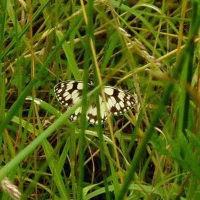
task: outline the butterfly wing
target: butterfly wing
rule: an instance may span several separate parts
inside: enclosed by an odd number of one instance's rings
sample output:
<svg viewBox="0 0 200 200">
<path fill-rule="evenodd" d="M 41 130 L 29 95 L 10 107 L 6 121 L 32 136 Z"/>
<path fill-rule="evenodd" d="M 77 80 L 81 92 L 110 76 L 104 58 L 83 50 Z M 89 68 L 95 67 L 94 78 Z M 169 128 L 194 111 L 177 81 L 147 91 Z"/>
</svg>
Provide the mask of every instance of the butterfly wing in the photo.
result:
<svg viewBox="0 0 200 200">
<path fill-rule="evenodd" d="M 78 102 L 82 98 L 83 82 L 81 81 L 62 81 L 55 86 L 54 91 L 59 102 L 59 103 L 65 107 L 71 107 Z M 81 107 L 80 107 L 76 109 L 76 110 L 70 117 L 71 120 L 73 121 L 77 120 L 77 119 L 81 113 Z M 93 119 L 87 116 L 87 120 L 91 123 L 94 124 Z M 93 112 L 93 109 L 95 110 L 95 108 L 94 108 L 89 110 L 93 113 L 96 111 Z M 89 82 L 89 86 L 91 86 L 94 84 L 90 83 Z"/>
<path fill-rule="evenodd" d="M 106 120 L 107 118 L 107 110 L 113 115 L 122 115 L 129 110 L 134 107 L 135 107 L 136 103 L 136 97 L 127 92 L 124 91 L 110 86 L 105 86 L 104 89 L 105 96 L 106 98 L 106 102 L 104 102 L 102 97 L 101 95 L 99 96 L 100 106 L 100 115 L 102 122 Z M 92 124 L 96 124 L 98 123 L 97 110 L 96 106 L 92 105 L 91 105 L 88 110 L 86 116 L 88 121 Z"/>
<path fill-rule="evenodd" d="M 134 96 L 129 93 L 119 89 L 113 87 L 107 86 L 105 86 L 104 90 L 107 100 L 107 104 L 108 110 L 109 110 L 111 114 L 116 115 L 121 115 L 123 114 L 132 108 L 135 107 L 136 103 L 136 100 Z"/>
<path fill-rule="evenodd" d="M 83 86 L 83 82 L 75 81 L 62 81 L 55 86 L 54 91 L 58 100 L 60 103 L 62 105 L 66 107 L 70 107 L 74 105 L 78 101 L 81 99 L 82 92 Z"/>
</svg>

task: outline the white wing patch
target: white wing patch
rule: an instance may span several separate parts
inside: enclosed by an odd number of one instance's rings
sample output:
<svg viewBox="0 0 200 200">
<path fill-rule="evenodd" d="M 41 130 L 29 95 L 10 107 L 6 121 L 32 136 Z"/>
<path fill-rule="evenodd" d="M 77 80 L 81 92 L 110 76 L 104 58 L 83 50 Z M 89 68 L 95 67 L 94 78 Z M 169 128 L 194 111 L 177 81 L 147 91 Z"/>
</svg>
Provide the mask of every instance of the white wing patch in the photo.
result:
<svg viewBox="0 0 200 200">
<path fill-rule="evenodd" d="M 123 114 L 132 108 L 136 106 L 136 98 L 135 94 L 134 96 L 129 93 L 111 86 L 105 86 L 104 89 L 105 96 L 107 101 L 105 103 L 103 100 L 100 94 L 100 97 L 99 95 L 100 107 L 100 111 L 102 122 L 106 120 L 107 117 L 106 106 L 109 112 L 114 115 L 121 115 Z M 83 82 L 81 81 L 62 81 L 55 86 L 54 91 L 58 100 L 60 104 L 66 107 L 70 107 L 72 106 L 81 99 L 83 87 Z M 87 112 L 86 117 L 90 124 L 98 124 L 97 110 L 96 106 L 93 104 L 88 108 Z M 72 121 L 77 120 L 77 119 L 81 112 L 81 107 L 79 107 L 70 118 Z M 93 86 L 93 84 L 89 83 L 89 86 Z"/>
</svg>

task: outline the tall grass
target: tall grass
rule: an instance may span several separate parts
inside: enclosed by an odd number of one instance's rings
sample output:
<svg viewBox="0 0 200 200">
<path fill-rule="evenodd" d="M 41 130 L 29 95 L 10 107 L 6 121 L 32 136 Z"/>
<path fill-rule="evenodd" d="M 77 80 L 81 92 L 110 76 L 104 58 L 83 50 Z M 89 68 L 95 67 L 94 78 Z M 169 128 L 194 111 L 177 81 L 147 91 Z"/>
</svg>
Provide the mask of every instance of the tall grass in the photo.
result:
<svg viewBox="0 0 200 200">
<path fill-rule="evenodd" d="M 174 1 L 150 1 L 146 3 L 142 1 L 135 2 L 127 1 L 63 1 L 22 1 L 10 0 L 1 2 L 0 15 L 0 130 L 1 163 L 0 176 L 2 188 L 1 199 L 9 199 L 9 191 L 11 198 L 20 198 L 11 194 L 16 188 L 10 190 L 6 189 L 8 181 L 7 177 L 17 186 L 21 194 L 21 199 L 171 199 L 198 199 L 200 188 L 199 182 L 200 174 L 199 110 L 200 95 L 199 84 L 199 45 L 200 3 L 196 1 L 184 1 L 179 4 Z M 135 108 L 124 115 L 115 117 L 110 116 L 106 122 L 91 126 L 86 119 L 87 103 L 96 102 L 99 111 L 101 108 L 96 100 L 104 85 L 111 85 L 137 95 L 138 103 Z M 71 108 L 64 108 L 56 101 L 53 89 L 58 80 L 82 80 L 84 85 L 83 99 Z M 82 108 L 82 113 L 79 119 L 73 122 L 68 119 L 80 105 Z M 96 87 L 91 91 L 87 84 L 91 79 Z"/>
</svg>

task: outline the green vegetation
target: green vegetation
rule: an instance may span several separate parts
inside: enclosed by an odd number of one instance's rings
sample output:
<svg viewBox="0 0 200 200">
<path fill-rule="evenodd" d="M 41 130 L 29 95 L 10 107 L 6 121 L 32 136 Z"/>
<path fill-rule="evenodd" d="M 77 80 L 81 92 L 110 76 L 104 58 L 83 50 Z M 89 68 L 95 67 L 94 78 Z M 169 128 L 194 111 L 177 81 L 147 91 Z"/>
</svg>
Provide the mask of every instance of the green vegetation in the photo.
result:
<svg viewBox="0 0 200 200">
<path fill-rule="evenodd" d="M 187 1 L 141 1 L 91 1 L 50 1 L 46 0 L 36 1 L 25 1 L 9 0 L 0 2 L 0 137 L 1 157 L 0 180 L 10 180 L 17 185 L 22 195 L 22 199 L 89 199 L 154 199 L 158 200 L 185 199 L 191 200 L 200 198 L 200 107 L 199 37 L 198 33 L 200 22 L 200 2 L 195 0 Z M 93 125 L 88 124 L 85 117 L 88 102 L 98 96 L 101 91 L 103 85 L 111 85 L 129 92 L 138 96 L 138 106 L 124 115 L 115 117 L 109 117 L 105 124 Z M 82 80 L 85 85 L 82 102 L 78 103 L 69 109 L 63 108 L 56 99 L 52 88 L 61 80 Z M 78 121 L 72 122 L 67 118 L 82 104 L 83 111 Z M 87 91 L 89 79 L 93 81 L 96 87 L 92 91 L 93 95 Z M 10 199 L 7 193 L 1 190 L 0 199 Z"/>
</svg>

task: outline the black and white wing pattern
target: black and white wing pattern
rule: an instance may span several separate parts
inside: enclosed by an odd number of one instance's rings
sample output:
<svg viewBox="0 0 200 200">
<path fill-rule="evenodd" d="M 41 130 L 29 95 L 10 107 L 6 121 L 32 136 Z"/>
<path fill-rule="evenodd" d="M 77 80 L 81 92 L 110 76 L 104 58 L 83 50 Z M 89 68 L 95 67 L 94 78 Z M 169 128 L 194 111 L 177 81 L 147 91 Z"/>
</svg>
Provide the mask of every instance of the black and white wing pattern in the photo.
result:
<svg viewBox="0 0 200 200">
<path fill-rule="evenodd" d="M 107 118 L 107 115 L 106 108 L 107 106 L 109 112 L 114 115 L 121 115 L 128 111 L 130 109 L 135 107 L 137 102 L 136 97 L 136 96 L 122 90 L 109 86 L 104 86 L 104 91 L 106 98 L 107 102 L 104 102 L 101 95 L 99 96 L 100 104 L 100 111 L 102 122 Z M 77 103 L 82 97 L 83 83 L 82 81 L 62 81 L 55 86 L 54 91 L 58 100 L 60 104 L 66 107 L 70 107 Z M 98 124 L 97 110 L 96 106 L 93 104 L 88 108 L 86 116 L 89 123 L 94 124 Z M 79 107 L 71 117 L 70 117 L 72 121 L 76 120 L 77 119 L 81 112 L 81 107 Z M 89 87 L 93 87 L 93 83 L 89 83 Z"/>
</svg>

